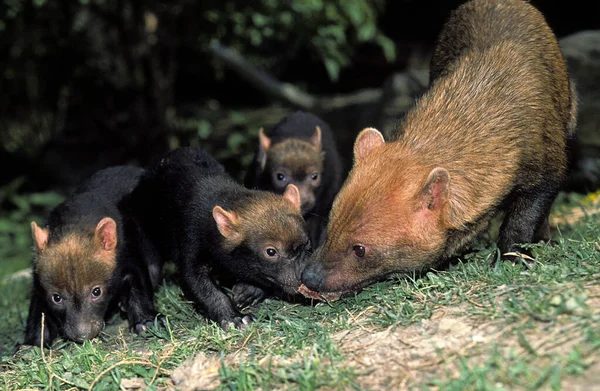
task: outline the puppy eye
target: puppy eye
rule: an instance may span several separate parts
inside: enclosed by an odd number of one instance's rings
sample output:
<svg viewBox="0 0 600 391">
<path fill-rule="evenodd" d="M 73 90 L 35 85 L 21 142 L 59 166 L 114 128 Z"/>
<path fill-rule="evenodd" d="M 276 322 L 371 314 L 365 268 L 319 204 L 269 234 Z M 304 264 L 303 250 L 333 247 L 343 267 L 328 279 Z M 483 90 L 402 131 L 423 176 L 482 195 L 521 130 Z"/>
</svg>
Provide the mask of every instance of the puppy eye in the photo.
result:
<svg viewBox="0 0 600 391">
<path fill-rule="evenodd" d="M 279 181 L 285 181 L 286 178 L 284 174 L 280 173 L 276 173 L 278 174 L 276 176 Z"/>
<path fill-rule="evenodd" d="M 63 298 L 58 294 L 53 294 L 52 299 L 53 300 L 55 304 L 59 304 L 63 302 Z"/>
<path fill-rule="evenodd" d="M 97 298 L 101 296 L 102 295 L 102 291 L 100 287 L 97 287 L 92 290 L 92 296 L 95 298 Z"/>
<path fill-rule="evenodd" d="M 314 173 L 311 175 L 311 179 L 316 181 L 317 180 L 319 176 L 318 177 L 318 173 Z"/>
<path fill-rule="evenodd" d="M 270 258 L 276 257 L 278 253 L 277 250 L 271 247 L 265 249 L 265 255 Z"/>
<path fill-rule="evenodd" d="M 364 257 L 366 250 L 364 246 L 360 245 L 354 245 L 353 248 L 353 250 L 356 256 L 360 258 Z"/>
</svg>

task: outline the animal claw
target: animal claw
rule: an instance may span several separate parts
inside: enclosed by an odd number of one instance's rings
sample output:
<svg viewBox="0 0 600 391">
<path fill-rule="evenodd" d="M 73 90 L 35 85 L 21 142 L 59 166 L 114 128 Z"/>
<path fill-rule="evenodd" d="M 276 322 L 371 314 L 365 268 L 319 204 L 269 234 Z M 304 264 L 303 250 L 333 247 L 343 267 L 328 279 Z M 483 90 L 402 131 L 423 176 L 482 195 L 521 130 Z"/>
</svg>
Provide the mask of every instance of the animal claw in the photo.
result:
<svg viewBox="0 0 600 391">
<path fill-rule="evenodd" d="M 230 320 L 223 320 L 219 323 L 224 330 L 229 330 L 232 326 L 238 329 L 242 329 L 254 322 L 255 318 L 252 314 L 241 316 L 237 316 Z"/>
</svg>

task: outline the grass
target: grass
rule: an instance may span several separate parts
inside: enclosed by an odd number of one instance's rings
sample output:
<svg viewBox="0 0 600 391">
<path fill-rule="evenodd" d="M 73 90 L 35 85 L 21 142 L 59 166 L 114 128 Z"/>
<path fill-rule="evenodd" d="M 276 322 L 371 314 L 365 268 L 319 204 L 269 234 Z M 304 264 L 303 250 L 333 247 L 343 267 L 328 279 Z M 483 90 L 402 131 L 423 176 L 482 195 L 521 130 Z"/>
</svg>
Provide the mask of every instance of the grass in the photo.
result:
<svg viewBox="0 0 600 391">
<path fill-rule="evenodd" d="M 421 275 L 400 275 L 393 280 L 376 284 L 340 301 L 307 306 L 270 299 L 253 309 L 258 320 L 247 329 L 224 331 L 197 314 L 176 285 L 168 281 L 157 291 L 156 300 L 160 311 L 167 315 L 167 328 L 154 328 L 146 339 L 132 335 L 123 320 L 116 319 L 99 338 L 81 344 L 59 341 L 51 351 L 25 346 L 13 354 L 15 345 L 22 337 L 28 304 L 30 279 L 0 279 L 0 386 L 7 390 L 36 388 L 53 390 L 143 388 L 148 390 L 177 389 L 222 389 L 243 390 L 266 389 L 441 389 L 445 390 L 560 389 L 600 383 L 597 373 L 600 357 L 600 228 L 598 216 L 582 214 L 575 222 L 559 225 L 553 245 L 535 245 L 536 262 L 529 266 L 495 262 L 498 256 L 492 241 L 485 239 L 471 252 L 462 256 L 445 270 L 431 271 Z M 563 195 L 554 210 L 553 219 L 573 210 L 587 211 L 598 199 Z"/>
</svg>

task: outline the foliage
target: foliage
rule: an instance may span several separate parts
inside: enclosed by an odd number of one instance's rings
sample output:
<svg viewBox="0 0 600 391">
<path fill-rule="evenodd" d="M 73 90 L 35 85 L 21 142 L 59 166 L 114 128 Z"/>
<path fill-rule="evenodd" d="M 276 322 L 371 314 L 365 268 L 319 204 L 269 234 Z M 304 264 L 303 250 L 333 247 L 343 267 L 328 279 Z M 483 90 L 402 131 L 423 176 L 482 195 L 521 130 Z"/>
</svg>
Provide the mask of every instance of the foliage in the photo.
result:
<svg viewBox="0 0 600 391">
<path fill-rule="evenodd" d="M 169 140 L 174 134 L 167 120 L 168 112 L 177 106 L 179 100 L 197 102 L 215 95 L 221 99 L 252 99 L 250 95 L 231 94 L 225 90 L 235 87 L 230 80 L 214 81 L 221 70 L 212 65 L 206 48 L 215 39 L 235 48 L 255 63 L 278 75 L 296 64 L 300 56 L 310 68 L 305 71 L 325 69 L 332 79 L 336 79 L 341 69 L 348 66 L 357 46 L 365 42 L 372 42 L 382 47 L 387 59 L 393 59 L 395 45 L 378 30 L 377 22 L 385 6 L 385 0 L 297 0 L 286 2 L 263 0 L 251 2 L 237 0 L 193 2 L 180 0 L 170 2 L 126 0 L 119 2 L 99 0 L 59 1 L 33 0 L 1 0 L 0 5 L 0 46 L 7 56 L 0 66 L 0 153 L 17 155 L 48 171 L 43 174 L 52 180 L 59 180 L 67 169 L 86 172 L 73 172 L 72 184 L 94 170 L 109 165 L 131 162 L 145 164 L 166 152 Z"/>
<path fill-rule="evenodd" d="M 373 42 L 380 46 L 389 61 L 393 60 L 395 55 L 393 42 L 380 31 L 377 25 L 378 16 L 384 11 L 385 1 L 349 0 L 299 0 L 283 2 L 275 0 L 265 0 L 257 2 L 247 2 L 233 1 L 223 2 L 223 7 L 208 9 L 204 12 L 206 19 L 213 24 L 215 31 L 214 36 L 199 38 L 206 44 L 213 38 L 235 48 L 262 67 L 271 70 L 281 69 L 296 58 L 299 53 L 308 53 L 322 62 L 332 80 L 337 80 L 340 70 L 350 64 L 350 59 L 357 45 L 366 42 Z"/>
<path fill-rule="evenodd" d="M 29 266 L 32 243 L 30 222 L 35 221 L 39 224 L 43 224 L 50 210 L 60 203 L 65 198 L 54 192 L 35 193 L 23 194 L 20 190 L 25 178 L 20 177 L 0 189 L 0 278 Z"/>
<path fill-rule="evenodd" d="M 224 165 L 230 175 L 242 182 L 247 168 L 256 151 L 258 134 L 258 130 L 262 127 L 268 129 L 280 121 L 291 110 L 281 107 L 270 107 L 266 109 L 242 110 L 227 110 L 218 106 L 215 102 L 204 107 L 190 107 L 179 110 L 169 110 L 167 120 L 172 131 L 169 141 L 170 148 L 189 145 L 202 147 Z"/>
</svg>

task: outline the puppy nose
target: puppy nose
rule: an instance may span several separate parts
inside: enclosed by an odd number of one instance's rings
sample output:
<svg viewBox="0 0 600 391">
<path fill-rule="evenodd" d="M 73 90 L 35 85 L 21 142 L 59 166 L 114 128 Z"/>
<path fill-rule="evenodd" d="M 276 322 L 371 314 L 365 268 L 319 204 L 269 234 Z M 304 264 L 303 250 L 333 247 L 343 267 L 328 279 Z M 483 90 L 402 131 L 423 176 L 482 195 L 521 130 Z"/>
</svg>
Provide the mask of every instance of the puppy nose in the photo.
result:
<svg viewBox="0 0 600 391">
<path fill-rule="evenodd" d="M 80 341 L 81 341 L 92 338 L 93 337 L 91 327 L 90 325 L 80 325 L 77 329 L 77 335 Z"/>
<path fill-rule="evenodd" d="M 86 339 L 90 339 L 91 328 L 87 325 L 76 325 L 76 326 L 68 328 L 65 330 L 68 338 L 75 341 L 80 343 L 85 341 Z"/>
<path fill-rule="evenodd" d="M 307 266 L 302 273 L 301 280 L 309 289 L 316 291 L 320 291 L 324 283 L 323 270 L 318 264 L 313 263 Z"/>
<path fill-rule="evenodd" d="M 74 331 L 74 338 L 71 338 L 78 342 L 82 342 L 86 340 L 95 338 L 100 332 L 104 327 L 104 322 L 103 321 L 99 322 L 94 322 L 81 324 L 77 325 Z"/>
</svg>

